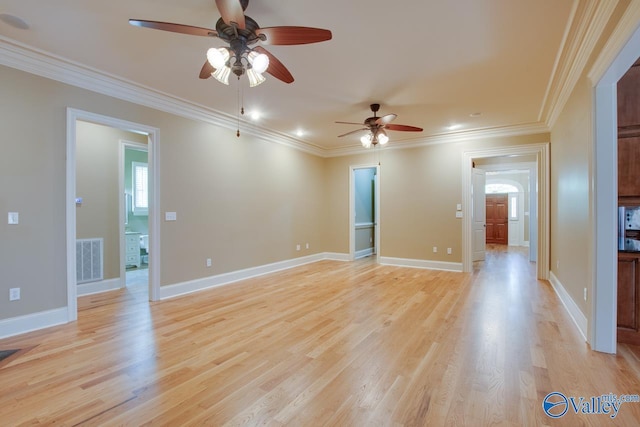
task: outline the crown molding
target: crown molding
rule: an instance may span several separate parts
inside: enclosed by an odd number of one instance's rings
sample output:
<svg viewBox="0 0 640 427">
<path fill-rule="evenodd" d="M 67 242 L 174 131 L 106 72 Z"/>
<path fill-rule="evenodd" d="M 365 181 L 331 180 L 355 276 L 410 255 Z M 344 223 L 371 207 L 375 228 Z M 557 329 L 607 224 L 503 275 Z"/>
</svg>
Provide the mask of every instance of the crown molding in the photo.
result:
<svg viewBox="0 0 640 427">
<path fill-rule="evenodd" d="M 224 113 L 151 88 L 49 53 L 18 42 L 0 35 L 0 64 L 63 83 L 112 97 L 186 118 L 204 122 L 235 131 L 238 127 L 238 118 Z M 324 156 L 324 149 L 268 129 L 262 128 L 248 122 L 241 121 L 241 132 L 271 142 L 283 145 L 318 156 Z"/>
<path fill-rule="evenodd" d="M 613 32 L 603 48 L 588 74 L 588 77 L 594 86 L 600 81 L 632 35 L 637 30 L 640 19 L 640 2 L 634 0 L 628 6 Z"/>
<path fill-rule="evenodd" d="M 432 145 L 450 143 L 458 143 L 473 140 L 504 137 L 528 135 L 547 133 L 550 131 L 549 127 L 543 122 L 525 124 L 481 129 L 436 135 L 432 135 L 404 142 L 400 141 L 391 143 L 382 150 L 406 149 L 422 147 Z M 326 150 L 327 154 L 326 157 L 336 157 L 360 154 L 364 153 L 362 146 L 358 144 L 353 146 Z"/>
<path fill-rule="evenodd" d="M 150 108 L 194 120 L 200 121 L 231 130 L 235 132 L 238 128 L 238 118 L 221 112 L 151 88 L 49 53 L 18 42 L 0 35 L 0 64 L 32 74 Z M 543 123 L 534 123 L 433 135 L 404 142 L 397 142 L 384 149 L 406 149 L 435 144 L 460 142 L 472 139 L 512 136 L 549 132 L 549 128 Z M 241 121 L 240 129 L 243 134 L 248 134 L 265 141 L 283 145 L 313 155 L 325 158 L 361 154 L 365 151 L 360 145 L 331 149 L 324 148 L 254 124 L 250 122 Z"/>
<path fill-rule="evenodd" d="M 618 0 L 575 0 L 571 15 L 559 52 L 539 116 L 539 120 L 544 122 L 551 128 L 563 110 L 565 105 L 584 71 L 587 63 L 599 39 L 618 3 Z"/>
</svg>

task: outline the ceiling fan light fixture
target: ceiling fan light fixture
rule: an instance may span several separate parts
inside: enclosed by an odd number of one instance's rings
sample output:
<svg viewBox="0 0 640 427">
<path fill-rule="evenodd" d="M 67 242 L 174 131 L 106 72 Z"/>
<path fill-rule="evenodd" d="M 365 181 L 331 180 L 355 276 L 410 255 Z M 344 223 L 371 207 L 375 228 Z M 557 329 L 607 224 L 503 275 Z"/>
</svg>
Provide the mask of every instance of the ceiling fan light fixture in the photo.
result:
<svg viewBox="0 0 640 427">
<path fill-rule="evenodd" d="M 220 69 L 227 66 L 227 63 L 230 57 L 228 49 L 223 47 L 219 48 L 212 48 L 208 49 L 207 54 L 207 59 L 210 64 L 216 69 Z"/>
<path fill-rule="evenodd" d="M 262 74 L 261 74 L 257 72 L 253 68 L 249 68 L 248 70 L 247 68 L 247 76 L 249 80 L 250 87 L 254 87 L 257 86 L 267 80 L 266 79 Z"/>
<path fill-rule="evenodd" d="M 215 70 L 212 74 L 213 77 L 220 82 L 226 85 L 230 84 L 229 83 L 229 77 L 231 73 L 231 69 L 227 66 L 226 65 L 222 67 Z"/>
<path fill-rule="evenodd" d="M 360 140 L 364 148 L 370 148 L 372 144 L 373 136 L 371 133 L 370 133 L 363 135 L 360 139 Z"/>
<path fill-rule="evenodd" d="M 380 130 L 378 133 L 377 138 L 378 142 L 382 145 L 385 145 L 389 140 L 389 138 L 384 130 Z"/>
<path fill-rule="evenodd" d="M 255 52 L 257 51 L 251 51 L 248 55 L 248 60 L 252 68 L 256 73 L 261 74 L 265 72 L 268 68 L 269 64 L 269 58 L 266 54 Z"/>
</svg>

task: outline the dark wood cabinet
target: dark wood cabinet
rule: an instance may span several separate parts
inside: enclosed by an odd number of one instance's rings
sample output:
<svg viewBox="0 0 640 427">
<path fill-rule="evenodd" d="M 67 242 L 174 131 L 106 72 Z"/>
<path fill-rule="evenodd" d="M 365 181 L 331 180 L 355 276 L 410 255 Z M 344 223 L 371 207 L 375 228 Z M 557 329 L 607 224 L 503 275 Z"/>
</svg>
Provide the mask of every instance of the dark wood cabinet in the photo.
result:
<svg viewBox="0 0 640 427">
<path fill-rule="evenodd" d="M 640 254 L 636 253 L 619 253 L 618 258 L 618 270 L 617 325 L 618 341 L 638 345 L 640 344 Z"/>
<path fill-rule="evenodd" d="M 618 202 L 620 206 L 640 206 L 640 61 L 637 61 L 618 83 L 617 90 L 618 103 L 617 107 L 618 121 Z M 640 345 L 640 253 L 619 252 L 618 256 L 617 311 L 617 331 L 618 341 L 632 344 Z"/>
<path fill-rule="evenodd" d="M 618 124 L 618 128 L 639 127 L 640 123 L 639 119 L 640 117 L 640 67 L 637 61 L 619 81 L 617 87 Z"/>
<path fill-rule="evenodd" d="M 640 196 L 640 136 L 632 137 L 619 137 L 618 142 L 618 194 L 619 198 L 630 197 L 636 197 Z"/>
</svg>

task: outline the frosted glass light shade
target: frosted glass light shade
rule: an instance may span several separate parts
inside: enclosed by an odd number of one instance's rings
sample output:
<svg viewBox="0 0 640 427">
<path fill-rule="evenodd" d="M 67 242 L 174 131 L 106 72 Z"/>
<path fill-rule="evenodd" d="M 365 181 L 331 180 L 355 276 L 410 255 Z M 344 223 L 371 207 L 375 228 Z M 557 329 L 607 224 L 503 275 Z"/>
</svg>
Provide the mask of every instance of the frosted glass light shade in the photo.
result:
<svg viewBox="0 0 640 427">
<path fill-rule="evenodd" d="M 384 131 L 380 131 L 380 132 L 377 137 L 378 141 L 381 145 L 385 145 L 389 140 L 389 138 Z"/>
<path fill-rule="evenodd" d="M 264 76 L 256 71 L 256 70 L 252 68 L 248 68 L 250 69 L 247 69 L 247 76 L 249 80 L 250 86 L 250 87 L 254 87 L 262 83 L 266 80 Z"/>
<path fill-rule="evenodd" d="M 364 135 L 360 138 L 361 144 L 362 142 L 363 147 L 368 148 L 371 146 L 372 142 L 372 136 L 369 132 L 368 134 Z"/>
<path fill-rule="evenodd" d="M 230 56 L 228 49 L 224 48 L 210 48 L 207 52 L 207 59 L 211 66 L 212 66 L 216 69 L 219 69 L 225 67 Z"/>
<path fill-rule="evenodd" d="M 264 73 L 267 69 L 269 65 L 269 57 L 266 55 L 255 51 L 251 51 L 248 55 L 248 59 L 252 67 L 256 73 L 260 74 Z"/>
<path fill-rule="evenodd" d="M 223 67 L 216 69 L 216 71 L 212 73 L 212 75 L 215 79 L 224 84 L 227 85 L 229 84 L 229 78 L 231 71 L 230 67 L 224 66 Z"/>
</svg>

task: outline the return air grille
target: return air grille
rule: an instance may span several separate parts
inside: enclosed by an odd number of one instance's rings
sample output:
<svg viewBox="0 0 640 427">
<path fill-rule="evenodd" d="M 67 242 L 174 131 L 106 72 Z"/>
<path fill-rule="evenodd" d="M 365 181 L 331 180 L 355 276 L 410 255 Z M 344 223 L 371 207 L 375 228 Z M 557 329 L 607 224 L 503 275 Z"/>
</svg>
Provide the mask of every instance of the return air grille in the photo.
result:
<svg viewBox="0 0 640 427">
<path fill-rule="evenodd" d="M 103 279 L 103 238 L 95 238 L 93 239 L 78 239 L 76 242 L 76 259 L 77 281 L 78 284 L 88 282 L 99 281 Z"/>
</svg>

